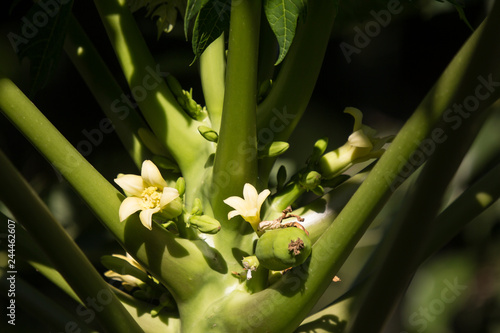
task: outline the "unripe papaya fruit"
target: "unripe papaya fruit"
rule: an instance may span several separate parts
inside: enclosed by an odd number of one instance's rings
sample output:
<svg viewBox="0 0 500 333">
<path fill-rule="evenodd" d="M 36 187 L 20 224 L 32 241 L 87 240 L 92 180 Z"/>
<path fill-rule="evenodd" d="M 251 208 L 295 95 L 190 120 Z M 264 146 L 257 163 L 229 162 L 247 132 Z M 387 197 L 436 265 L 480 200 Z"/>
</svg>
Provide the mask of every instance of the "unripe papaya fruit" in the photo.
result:
<svg viewBox="0 0 500 333">
<path fill-rule="evenodd" d="M 256 246 L 256 250 L 255 254 L 262 266 L 271 270 L 283 270 L 291 267 L 295 267 L 303 263 L 311 253 L 312 245 L 309 236 L 301 229 L 294 227 L 287 227 L 289 228 L 278 229 L 266 231 L 259 239 Z"/>
</svg>

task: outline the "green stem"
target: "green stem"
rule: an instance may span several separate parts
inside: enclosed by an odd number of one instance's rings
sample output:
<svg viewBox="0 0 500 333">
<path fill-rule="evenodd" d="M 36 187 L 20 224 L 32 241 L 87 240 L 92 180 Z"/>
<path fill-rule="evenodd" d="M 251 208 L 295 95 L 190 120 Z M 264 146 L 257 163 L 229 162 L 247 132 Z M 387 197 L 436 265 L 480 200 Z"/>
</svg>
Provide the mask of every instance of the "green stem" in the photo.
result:
<svg viewBox="0 0 500 333">
<path fill-rule="evenodd" d="M 155 134 L 171 153 L 183 172 L 188 172 L 193 168 L 205 163 L 208 154 L 205 154 L 208 146 L 207 142 L 198 134 L 197 127 L 202 124 L 190 118 L 181 108 L 164 80 L 167 73 L 162 72 L 150 53 L 125 0 L 95 0 L 96 5 L 132 93 L 146 120 Z"/>
<path fill-rule="evenodd" d="M 64 178 L 73 186 L 122 246 L 172 292 L 177 301 L 183 300 L 191 294 L 196 293 L 197 289 L 214 270 L 220 270 L 221 259 L 203 240 L 191 241 L 178 238 L 154 223 L 152 231 L 145 229 L 139 221 L 138 214 L 133 215 L 123 222 L 119 221 L 118 212 L 123 196 L 84 159 L 78 152 L 15 85 L 12 81 L 6 78 L 0 77 L 0 108 L 5 114 L 31 142 L 61 173 Z"/>
<path fill-rule="evenodd" d="M 1 185 L 0 198 L 14 214 L 19 222 L 23 224 L 38 244 L 50 258 L 56 268 L 65 278 L 79 297 L 87 306 L 93 306 L 90 300 L 106 299 L 106 304 L 97 305 L 101 310 L 95 312 L 102 326 L 109 332 L 119 332 L 125 330 L 136 332 L 142 331 L 112 292 L 107 284 L 81 251 L 60 225 L 55 220 L 48 209 L 1 151 L 0 152 L 0 181 Z"/>
<path fill-rule="evenodd" d="M 425 259 L 448 243 L 464 226 L 470 222 L 498 200 L 500 196 L 500 186 L 498 186 L 498 179 L 500 179 L 500 164 L 498 164 L 489 171 L 480 179 L 465 191 L 456 199 L 442 212 L 437 217 L 433 223 L 432 233 L 425 251 Z"/>
<path fill-rule="evenodd" d="M 139 128 L 149 128 L 139 115 L 127 102 L 127 97 L 123 92 L 106 65 L 74 16 L 70 17 L 67 35 L 64 46 L 65 51 L 77 69 L 91 91 L 103 111 L 112 123 L 117 134 L 123 144 L 137 166 L 140 170 L 143 161 L 147 159 L 151 159 L 151 154 L 144 146 L 138 134 Z"/>
<path fill-rule="evenodd" d="M 487 109 L 500 95 L 499 89 L 477 103 L 474 113 L 468 113 L 467 119 L 458 128 L 448 123 L 445 115 L 435 128 L 443 132 L 445 140 L 436 147 L 419 177 L 414 189 L 398 217 L 400 229 L 387 256 L 378 269 L 378 273 L 370 281 L 371 285 L 368 294 L 363 298 L 357 317 L 365 319 L 368 314 L 372 319 L 369 324 L 360 320 L 353 320 L 351 328 L 351 332 L 364 332 L 368 329 L 375 331 L 380 331 L 402 295 L 425 254 L 427 243 L 432 231 L 435 218 L 439 211 L 445 191 L 488 114 Z M 500 28 L 497 18 L 500 13 L 500 4 L 496 2 L 489 16 L 466 43 L 444 73 L 445 78 L 453 68 L 455 79 L 449 92 L 440 96 L 434 102 L 443 106 L 442 110 L 467 100 L 472 96 L 478 100 L 478 91 L 482 81 L 477 78 L 486 74 L 497 80 L 500 76 L 500 66 L 492 64 L 491 59 L 497 59 L 500 55 L 500 45 L 497 32 Z"/>
<path fill-rule="evenodd" d="M 83 304 L 71 287 L 56 269 L 47 257 L 33 239 L 27 233 L 21 225 L 16 222 L 15 232 L 16 238 L 16 253 L 20 259 L 30 264 L 37 272 L 45 277 L 53 283 L 77 302 Z M 110 287 L 113 291 L 125 308 L 145 332 L 152 332 L 161 330 L 164 332 L 179 332 L 180 320 L 171 316 L 167 318 L 168 314 L 161 312 L 158 317 L 152 317 L 148 314 L 154 307 L 154 305 L 143 302 L 111 286 Z M 29 286 L 18 288 L 18 291 L 30 296 Z M 62 314 L 58 314 L 60 309 L 58 308 L 51 311 L 55 316 L 59 317 L 65 313 L 63 308 Z M 2 223 L 3 230 L 1 231 L 6 234 L 7 228 L 7 223 Z M 52 306 L 44 299 L 43 304 L 50 308 Z M 8 218 L 0 212 L 0 217 L 6 221 Z M 164 320 L 168 320 L 168 327 L 164 325 Z M 86 326 L 82 324 L 81 326 L 82 330 Z M 64 320 L 65 324 L 71 320 Z M 29 311 L 33 314 L 37 311 Z M 6 280 L 1 279 L 0 283 Z M 46 309 L 39 309 L 39 312 Z M 41 315 L 45 318 L 45 313 Z"/>
<path fill-rule="evenodd" d="M 218 132 L 220 127 L 224 98 L 225 85 L 225 69 L 226 65 L 225 58 L 225 44 L 224 33 L 212 43 L 207 48 L 200 57 L 200 74 L 204 97 L 211 122 L 211 128 Z"/>
<path fill-rule="evenodd" d="M 76 301 L 81 303 L 81 301 L 59 272 L 55 269 L 50 261 L 40 248 L 38 247 L 33 239 L 19 223 L 15 222 L 16 238 L 16 253 L 23 261 L 28 263 L 40 273 L 66 293 L 69 296 Z M 2 224 L 2 232 L 6 233 L 7 229 L 7 223 Z M 0 212 L 0 217 L 6 221 L 9 219 Z"/>
<path fill-rule="evenodd" d="M 273 217 L 280 214 L 285 209 L 290 206 L 305 192 L 305 188 L 296 181 L 289 184 L 280 192 L 273 198 L 268 209 L 266 209 L 266 214 L 264 220 L 273 220 Z"/>
<path fill-rule="evenodd" d="M 337 13 L 338 0 L 308 0 L 307 16 L 304 24 L 298 26 L 293 42 L 269 94 L 265 100 L 257 108 L 258 124 L 258 133 L 267 139 L 272 133 L 272 141 L 287 141 L 305 111 L 310 99 L 319 75 L 330 36 L 333 23 Z M 259 166 L 259 177 L 266 183 L 275 158 L 269 158 L 262 161 Z"/>
<path fill-rule="evenodd" d="M 236 330 L 251 326 L 255 330 L 264 330 L 285 332 L 294 330 L 320 297 L 383 205 L 391 193 L 404 179 L 400 174 L 409 175 L 403 167 L 417 149 L 419 144 L 428 136 L 438 140 L 442 139 L 444 132 L 432 132 L 450 106 L 456 101 L 464 101 L 463 97 L 475 92 L 478 85 L 478 75 L 485 75 L 497 82 L 500 75 L 498 66 L 494 65 L 499 56 L 500 43 L 495 42 L 500 21 L 489 20 L 486 26 L 477 30 L 455 58 L 377 163 L 366 179 L 331 225 L 316 242 L 309 261 L 285 274 L 280 280 L 269 288 L 250 296 L 235 292 L 218 307 L 213 306 L 213 315 L 207 325 L 218 325 L 221 329 Z M 500 93 L 500 88 L 492 92 L 490 87 L 491 94 L 486 102 L 481 103 L 478 112 L 496 99 Z M 244 317 L 226 320 L 227 313 L 246 313 Z M 370 305 L 374 307 L 380 304 L 381 299 L 373 300 Z M 386 281 L 376 286 L 392 287 Z M 279 309 L 279 317 L 272 309 Z M 253 318 L 254 322 L 248 322 L 245 318 Z M 374 331 L 371 327 L 363 332 Z M 372 321 L 362 320 L 368 325 Z M 475 66 L 472 71 L 469 65 Z M 375 317 L 370 313 L 369 318 Z"/>
<path fill-rule="evenodd" d="M 97 332 L 86 325 L 82 320 L 65 308 L 56 303 L 53 299 L 45 295 L 18 276 L 17 276 L 15 281 L 16 289 L 16 303 L 20 305 L 25 311 L 41 322 L 45 323 L 52 328 L 58 331 L 67 331 L 69 329 L 73 330 L 77 328 L 79 332 L 85 333 L 92 332 Z M 6 281 L 7 276 L 6 272 L 0 268 L 0 285 L 3 291 L 9 288 L 7 279 Z M 74 309 L 76 311 L 76 304 Z"/>
<path fill-rule="evenodd" d="M 248 231 L 250 227 L 247 223 L 235 221 L 227 221 L 227 214 L 231 207 L 224 204 L 223 200 L 233 195 L 241 196 L 244 184 L 249 183 L 256 185 L 257 177 L 256 105 L 257 84 L 258 42 L 261 8 L 261 0 L 243 0 L 232 4 L 231 11 L 225 93 L 221 127 L 213 171 L 212 188 L 212 203 L 215 216 L 221 223 L 223 229 L 214 237 L 221 242 L 219 249 L 224 254 L 226 250 L 230 251 L 243 232 L 242 228 Z M 233 239 L 233 243 L 224 245 L 228 239 Z"/>
</svg>

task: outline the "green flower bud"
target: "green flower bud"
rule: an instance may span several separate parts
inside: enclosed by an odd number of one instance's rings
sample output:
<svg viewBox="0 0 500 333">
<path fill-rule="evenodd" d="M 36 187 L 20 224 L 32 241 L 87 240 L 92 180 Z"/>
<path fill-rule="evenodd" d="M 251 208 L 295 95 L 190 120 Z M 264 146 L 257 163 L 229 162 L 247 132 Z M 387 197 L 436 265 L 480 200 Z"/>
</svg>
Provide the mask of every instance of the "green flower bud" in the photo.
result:
<svg viewBox="0 0 500 333">
<path fill-rule="evenodd" d="M 315 171 L 311 171 L 304 175 L 302 176 L 300 182 L 301 186 L 303 186 L 307 191 L 313 190 L 318 187 L 321 183 L 321 174 Z"/>
<path fill-rule="evenodd" d="M 181 198 L 184 194 L 185 192 L 186 182 L 185 184 L 185 179 L 183 177 L 179 177 L 176 182 L 175 188 L 176 188 L 179 193 L 179 195 Z"/>
<path fill-rule="evenodd" d="M 257 270 L 257 269 L 259 266 L 259 261 L 256 256 L 249 256 L 243 258 L 242 263 L 244 267 L 247 272 L 246 277 L 247 280 L 250 280 L 252 277 L 252 272 Z"/>
<path fill-rule="evenodd" d="M 283 270 L 290 267 L 295 267 L 303 263 L 311 253 L 312 249 L 312 245 L 309 236 L 301 229 L 292 227 L 267 231 L 260 237 L 257 243 L 255 254 L 262 266 L 270 270 Z"/>
<path fill-rule="evenodd" d="M 211 142 L 217 142 L 218 140 L 218 135 L 216 131 L 206 126 L 199 126 L 198 129 L 199 133 L 207 140 Z"/>
<path fill-rule="evenodd" d="M 188 109 L 187 108 L 187 105 L 188 101 L 184 95 L 182 95 L 177 97 L 177 100 L 179 104 L 183 109 L 184 110 Z"/>
<path fill-rule="evenodd" d="M 187 107 L 189 111 L 189 113 L 194 115 L 196 116 L 201 111 L 201 107 L 191 98 L 188 99 Z"/>
<path fill-rule="evenodd" d="M 166 78 L 167 85 L 175 96 L 178 97 L 183 95 L 183 91 L 181 86 L 178 80 L 172 75 L 168 75 Z"/>
<path fill-rule="evenodd" d="M 315 142 L 313 149 L 313 152 L 310 158 L 309 157 L 309 162 L 314 164 L 314 163 L 318 162 L 320 158 L 324 153 L 326 150 L 328 143 L 328 137 L 323 137 Z"/>
<path fill-rule="evenodd" d="M 172 201 L 162 209 L 162 211 L 156 214 L 167 220 L 173 219 L 181 214 L 183 210 L 183 203 L 182 198 L 178 197 Z"/>
<path fill-rule="evenodd" d="M 198 216 L 203 214 L 202 202 L 201 201 L 199 198 L 195 198 L 193 204 L 192 210 L 191 211 L 191 215 L 198 215 Z"/>
<path fill-rule="evenodd" d="M 191 225 L 198 229 L 201 233 L 215 234 L 220 230 L 221 226 L 219 222 L 215 219 L 211 217 L 206 215 L 201 215 L 203 216 L 191 216 L 189 222 Z"/>
<path fill-rule="evenodd" d="M 149 129 L 143 128 L 139 128 L 138 132 L 138 136 L 139 136 L 142 142 L 153 154 L 158 155 L 168 155 L 168 153 L 166 149 L 165 148 L 156 137 Z"/>
<path fill-rule="evenodd" d="M 283 164 L 279 169 L 277 175 L 277 187 L 278 189 L 282 189 L 285 183 L 287 178 L 287 173 L 286 168 Z"/>
<path fill-rule="evenodd" d="M 180 173 L 180 169 L 176 163 L 166 158 L 166 157 L 155 155 L 152 159 L 153 163 L 159 167 L 166 170 L 171 170 L 176 173 Z"/>
<path fill-rule="evenodd" d="M 257 269 L 259 265 L 259 261 L 257 257 L 255 256 L 249 256 L 247 257 L 243 257 L 242 263 L 245 269 L 257 270 L 255 269 Z"/>
<path fill-rule="evenodd" d="M 287 151 L 290 145 L 286 142 L 280 141 L 275 141 L 270 144 L 265 146 L 260 152 L 259 150 L 258 158 L 275 157 L 280 155 Z"/>
</svg>

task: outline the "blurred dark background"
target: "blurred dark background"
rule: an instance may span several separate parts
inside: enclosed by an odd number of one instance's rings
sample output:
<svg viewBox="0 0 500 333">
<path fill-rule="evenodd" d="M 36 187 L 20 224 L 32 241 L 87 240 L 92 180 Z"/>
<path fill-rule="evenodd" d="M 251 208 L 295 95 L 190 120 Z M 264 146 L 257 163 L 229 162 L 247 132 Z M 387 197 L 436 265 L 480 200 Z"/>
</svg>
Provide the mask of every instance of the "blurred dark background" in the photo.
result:
<svg viewBox="0 0 500 333">
<path fill-rule="evenodd" d="M 401 1 L 402 12 L 391 16 L 391 22 L 348 62 L 340 48 L 343 42 L 354 46 L 355 27 L 362 29 L 373 17 L 370 11 L 380 11 L 387 7 L 387 1 L 342 1 L 320 76 L 308 109 L 303 120 L 290 140 L 291 147 L 281 160 L 298 169 L 310 153 L 315 140 L 323 136 L 330 136 L 330 148 L 343 144 L 352 130 L 352 117 L 341 113 L 346 106 L 354 106 L 363 111 L 366 123 L 386 134 L 395 132 L 411 114 L 460 47 L 471 34 L 470 29 L 450 4 L 433 1 Z M 471 241 L 462 235 L 458 236 L 435 261 L 431 261 L 410 291 L 421 296 L 423 291 L 435 288 L 438 294 L 445 278 L 452 282 L 458 273 L 469 288 L 461 300 L 427 321 L 427 326 L 415 325 L 408 319 L 421 305 L 434 299 L 430 291 L 427 300 L 418 297 L 405 301 L 387 328 L 387 332 L 500 332 L 498 270 L 500 265 L 491 265 L 499 251 L 498 214 L 493 214 L 491 228 Z M 104 270 L 99 261 L 100 255 L 123 252 L 79 198 L 58 174 L 15 128 L 1 115 L 0 120 L 0 147 L 29 181 L 99 270 Z M 55 73 L 46 86 L 31 100 L 75 146 L 85 137 L 81 131 L 98 128 L 99 121 L 105 117 L 85 84 L 67 57 L 62 53 Z M 178 22 L 173 31 L 157 40 L 155 22 L 145 16 L 145 11 L 138 11 L 135 15 L 148 44 L 161 67 L 177 77 L 185 89 L 193 87 L 195 99 L 203 105 L 203 98 L 196 64 L 189 66 L 193 59 L 191 43 L 184 38 L 182 22 Z M 123 149 L 115 133 L 105 134 L 102 143 L 94 148 L 87 158 L 110 182 L 118 172 L 135 173 L 137 169 Z M 88 34 L 124 89 L 126 85 L 114 54 L 94 6 L 87 2 L 76 1 L 73 12 Z M 9 16 L 7 7 L 1 11 L 0 50 L 2 57 L 14 56 L 6 35 L 12 31 L 19 31 L 21 19 L 31 5 L 31 1 L 20 1 Z M 38 288 L 71 306 L 70 300 L 26 264 L 22 271 L 22 277 Z M 472 27 L 477 27 L 484 18 L 487 11 L 488 1 L 466 1 L 464 11 Z M 30 321 L 19 321 L 19 332 L 47 332 L 48 328 L 28 314 L 20 312 L 17 318 L 30 318 Z M 23 90 L 28 88 L 26 67 L 24 63 L 14 77 L 15 81 Z M 480 289 L 481 295 L 474 294 L 477 279 L 488 282 L 488 290 Z M 443 265 L 457 268 L 448 274 L 438 269 Z M 481 257 L 487 264 L 481 265 Z"/>
</svg>

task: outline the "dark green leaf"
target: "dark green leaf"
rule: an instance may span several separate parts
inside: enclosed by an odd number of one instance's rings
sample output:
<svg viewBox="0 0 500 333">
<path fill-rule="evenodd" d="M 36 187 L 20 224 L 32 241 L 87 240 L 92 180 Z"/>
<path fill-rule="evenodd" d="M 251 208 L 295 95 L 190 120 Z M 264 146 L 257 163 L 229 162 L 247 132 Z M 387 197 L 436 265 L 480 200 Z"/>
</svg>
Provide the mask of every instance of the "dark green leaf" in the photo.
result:
<svg viewBox="0 0 500 333">
<path fill-rule="evenodd" d="M 275 64 L 276 65 L 282 61 L 286 55 L 292 43 L 295 33 L 298 17 L 305 14 L 307 4 L 307 0 L 265 0 L 264 4 L 264 8 L 267 19 L 278 41 L 280 48 L 279 57 Z"/>
<path fill-rule="evenodd" d="M 215 0 L 217 1 L 212 1 L 205 5 L 200 11 L 195 22 L 193 32 L 192 45 L 195 56 L 194 62 L 212 42 L 218 38 L 224 31 L 228 31 L 230 14 L 231 0 Z"/>
<path fill-rule="evenodd" d="M 33 95 L 47 83 L 54 71 L 59 58 L 61 54 L 73 1 L 62 5 L 57 2 L 41 4 L 37 3 L 33 5 L 23 21 L 23 25 L 21 31 L 23 38 L 23 43 L 19 45 L 19 55 L 20 59 L 27 57 L 30 61 L 30 77 L 31 81 L 30 94 Z"/>
<path fill-rule="evenodd" d="M 188 30 L 191 19 L 195 17 L 205 4 L 211 0 L 188 0 L 186 10 L 184 22 L 184 29 L 186 38 L 187 40 L 188 34 Z M 219 0 L 215 0 L 211 2 L 219 2 Z"/>
</svg>

